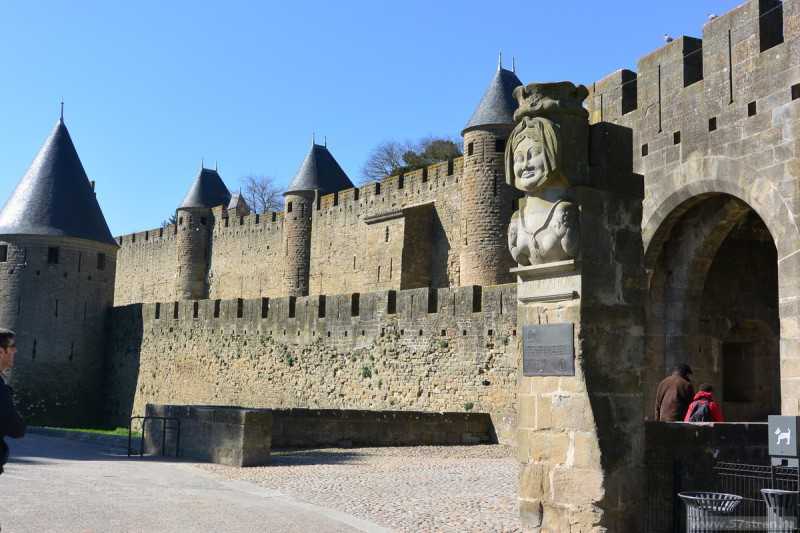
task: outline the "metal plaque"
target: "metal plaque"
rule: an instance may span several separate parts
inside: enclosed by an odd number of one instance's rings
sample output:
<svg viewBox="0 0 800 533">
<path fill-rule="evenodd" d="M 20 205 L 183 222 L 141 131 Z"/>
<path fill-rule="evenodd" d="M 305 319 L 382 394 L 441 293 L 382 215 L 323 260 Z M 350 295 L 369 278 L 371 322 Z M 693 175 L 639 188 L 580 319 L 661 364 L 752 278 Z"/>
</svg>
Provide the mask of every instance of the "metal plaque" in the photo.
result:
<svg viewBox="0 0 800 533">
<path fill-rule="evenodd" d="M 534 325 L 523 326 L 523 376 L 575 376 L 574 357 L 573 323 L 564 323 L 562 324 Z"/>
<path fill-rule="evenodd" d="M 798 457 L 797 428 L 797 421 L 798 417 L 792 416 L 768 415 L 768 424 L 769 456 Z"/>
</svg>

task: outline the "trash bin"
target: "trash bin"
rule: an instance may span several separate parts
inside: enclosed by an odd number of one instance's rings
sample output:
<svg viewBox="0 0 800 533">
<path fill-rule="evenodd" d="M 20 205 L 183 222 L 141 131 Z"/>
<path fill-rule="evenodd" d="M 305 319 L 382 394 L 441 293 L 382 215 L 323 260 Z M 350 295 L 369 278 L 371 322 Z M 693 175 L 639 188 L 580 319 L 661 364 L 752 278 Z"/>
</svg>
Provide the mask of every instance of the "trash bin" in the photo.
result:
<svg viewBox="0 0 800 533">
<path fill-rule="evenodd" d="M 800 501 L 800 492 L 775 489 L 761 489 L 762 494 L 767 506 L 767 531 L 772 532 L 798 532 L 798 504 Z"/>
<path fill-rule="evenodd" d="M 725 493 L 703 492 L 682 492 L 677 495 L 685 504 L 687 516 L 686 528 L 688 532 L 705 532 L 722 531 L 730 525 L 730 518 L 742 500 L 741 496 Z"/>
</svg>

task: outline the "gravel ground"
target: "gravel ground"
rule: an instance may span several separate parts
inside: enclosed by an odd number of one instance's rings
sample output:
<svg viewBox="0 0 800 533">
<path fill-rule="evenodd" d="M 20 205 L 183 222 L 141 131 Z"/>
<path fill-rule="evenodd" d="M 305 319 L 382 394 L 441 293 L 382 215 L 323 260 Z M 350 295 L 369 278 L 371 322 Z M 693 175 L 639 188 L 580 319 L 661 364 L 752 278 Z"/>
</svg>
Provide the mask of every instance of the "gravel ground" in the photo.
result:
<svg viewBox="0 0 800 533">
<path fill-rule="evenodd" d="M 272 464 L 266 467 L 237 468 L 213 464 L 203 464 L 198 467 L 229 479 L 246 480 L 304 501 L 353 515 L 399 531 L 408 532 L 457 532 L 469 531 L 492 532 L 520 532 L 516 498 L 519 468 L 510 448 L 498 445 L 477 446 L 365 448 L 273 451 Z"/>
</svg>

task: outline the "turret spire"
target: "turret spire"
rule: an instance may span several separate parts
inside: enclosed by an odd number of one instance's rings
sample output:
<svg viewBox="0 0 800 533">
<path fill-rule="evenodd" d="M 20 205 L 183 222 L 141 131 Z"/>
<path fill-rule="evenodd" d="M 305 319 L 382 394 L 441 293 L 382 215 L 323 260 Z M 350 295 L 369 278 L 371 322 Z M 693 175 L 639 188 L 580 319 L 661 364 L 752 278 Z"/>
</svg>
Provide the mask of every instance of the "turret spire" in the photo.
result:
<svg viewBox="0 0 800 533">
<path fill-rule="evenodd" d="M 497 69 L 498 71 L 502 69 L 502 51 L 499 51 L 498 58 L 498 64 Z"/>
<path fill-rule="evenodd" d="M 63 124 L 64 116 L 64 101 L 62 96 L 60 103 L 60 120 Z"/>
</svg>

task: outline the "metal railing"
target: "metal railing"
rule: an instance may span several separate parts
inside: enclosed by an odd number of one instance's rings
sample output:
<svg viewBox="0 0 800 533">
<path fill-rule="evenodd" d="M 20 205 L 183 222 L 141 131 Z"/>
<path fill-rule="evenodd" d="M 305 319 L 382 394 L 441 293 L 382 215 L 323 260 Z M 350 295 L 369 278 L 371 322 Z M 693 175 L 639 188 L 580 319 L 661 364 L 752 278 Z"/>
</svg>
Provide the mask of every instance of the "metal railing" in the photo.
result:
<svg viewBox="0 0 800 533">
<path fill-rule="evenodd" d="M 161 429 L 161 451 L 160 456 L 166 456 L 166 437 L 167 431 L 176 431 L 175 446 L 175 453 L 174 457 L 179 457 L 180 453 L 180 420 L 174 417 L 154 416 L 132 416 L 129 420 L 128 442 L 127 453 L 129 457 L 134 453 L 132 447 L 132 429 L 134 420 L 141 420 L 141 428 L 142 428 L 138 454 L 140 457 L 144 457 L 144 446 L 146 435 L 147 422 L 151 420 L 160 420 L 162 424 Z M 175 424 L 171 427 L 167 426 L 169 421 Z"/>
</svg>

